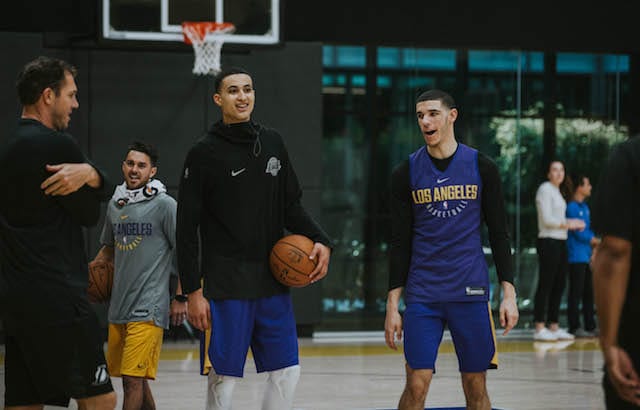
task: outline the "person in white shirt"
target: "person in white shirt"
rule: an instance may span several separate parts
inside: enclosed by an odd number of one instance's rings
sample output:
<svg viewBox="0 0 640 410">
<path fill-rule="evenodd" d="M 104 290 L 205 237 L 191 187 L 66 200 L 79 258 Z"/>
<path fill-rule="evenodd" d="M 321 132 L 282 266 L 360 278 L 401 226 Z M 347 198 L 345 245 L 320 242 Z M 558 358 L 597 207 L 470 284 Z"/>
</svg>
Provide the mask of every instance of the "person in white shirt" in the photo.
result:
<svg viewBox="0 0 640 410">
<path fill-rule="evenodd" d="M 582 230 L 585 226 L 584 220 L 576 219 L 566 219 L 566 201 L 562 191 L 566 194 L 570 191 L 565 180 L 565 170 L 563 162 L 556 160 L 552 160 L 547 169 L 547 180 L 540 185 L 536 194 L 536 204 L 538 224 L 537 252 L 539 260 L 539 270 L 538 283 L 534 301 L 534 319 L 535 325 L 534 340 L 543 341 L 571 340 L 575 337 L 559 326 L 559 314 L 561 299 L 566 285 L 568 266 L 568 259 L 566 242 L 568 235 L 568 230 Z"/>
</svg>

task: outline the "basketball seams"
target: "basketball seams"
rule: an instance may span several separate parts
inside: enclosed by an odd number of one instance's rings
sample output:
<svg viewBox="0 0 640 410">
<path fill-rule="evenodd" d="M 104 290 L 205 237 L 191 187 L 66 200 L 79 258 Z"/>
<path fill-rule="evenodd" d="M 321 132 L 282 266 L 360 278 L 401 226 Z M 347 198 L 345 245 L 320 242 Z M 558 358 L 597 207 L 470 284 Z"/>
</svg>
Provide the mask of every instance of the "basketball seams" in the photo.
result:
<svg viewBox="0 0 640 410">
<path fill-rule="evenodd" d="M 277 252 L 274 252 L 273 255 L 276 258 L 284 265 L 289 268 L 293 270 L 297 273 L 305 277 L 308 277 L 308 275 L 304 272 L 297 269 L 287 263 L 286 262 L 286 261 L 281 258 Z"/>
<path fill-rule="evenodd" d="M 294 244 L 293 243 L 282 240 L 281 242 L 280 240 L 280 244 L 286 244 L 292 247 L 293 248 L 300 250 L 302 253 L 306 255 L 308 260 L 314 264 L 314 266 L 317 266 L 317 260 L 313 260 L 309 259 L 309 255 L 310 255 L 307 251 Z"/>
<path fill-rule="evenodd" d="M 113 281 L 113 272 L 109 263 L 98 263 L 95 261 L 89 262 L 89 281 L 87 291 L 90 300 L 95 303 L 104 303 L 110 300 L 110 294 Z"/>
<path fill-rule="evenodd" d="M 309 259 L 309 255 L 313 248 L 313 241 L 304 235 L 292 234 L 282 238 L 276 242 L 272 248 L 270 254 L 270 266 L 273 274 L 278 281 L 289 287 L 304 287 L 310 284 L 309 274 L 317 267 L 318 261 L 314 259 Z M 308 252 L 304 248 L 310 249 Z"/>
</svg>

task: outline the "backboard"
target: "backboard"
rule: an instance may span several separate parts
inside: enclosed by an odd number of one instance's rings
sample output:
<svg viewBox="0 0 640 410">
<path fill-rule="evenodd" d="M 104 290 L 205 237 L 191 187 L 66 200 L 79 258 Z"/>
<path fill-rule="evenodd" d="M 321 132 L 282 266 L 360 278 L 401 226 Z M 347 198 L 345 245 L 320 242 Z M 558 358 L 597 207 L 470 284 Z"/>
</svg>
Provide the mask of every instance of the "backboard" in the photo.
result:
<svg viewBox="0 0 640 410">
<path fill-rule="evenodd" d="M 102 38 L 110 40 L 128 40 L 170 42 L 183 42 L 183 37 L 181 25 L 183 21 L 198 21 L 231 22 L 237 27 L 232 34 L 224 34 L 224 43 L 267 45 L 280 44 L 280 0 L 102 0 Z"/>
</svg>

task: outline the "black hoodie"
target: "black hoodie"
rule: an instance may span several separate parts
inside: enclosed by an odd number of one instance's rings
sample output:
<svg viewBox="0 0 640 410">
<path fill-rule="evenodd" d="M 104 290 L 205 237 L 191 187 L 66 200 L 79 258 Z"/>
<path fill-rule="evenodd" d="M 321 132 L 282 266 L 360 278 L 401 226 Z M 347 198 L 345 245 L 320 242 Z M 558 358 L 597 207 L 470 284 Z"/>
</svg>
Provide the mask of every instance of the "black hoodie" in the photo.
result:
<svg viewBox="0 0 640 410">
<path fill-rule="evenodd" d="M 301 205 L 302 191 L 281 137 L 275 130 L 266 128 L 255 122 L 226 125 L 220 121 L 214 124 L 206 135 L 196 142 L 187 154 L 179 187 L 177 225 L 177 249 L 179 270 L 183 292 L 190 293 L 201 287 L 201 279 L 204 279 L 204 296 L 210 299 L 247 299 L 270 296 L 287 292 L 288 288 L 276 281 L 269 271 L 268 256 L 273 244 L 288 231 L 308 236 L 314 241 L 330 246 L 329 238 Z"/>
</svg>

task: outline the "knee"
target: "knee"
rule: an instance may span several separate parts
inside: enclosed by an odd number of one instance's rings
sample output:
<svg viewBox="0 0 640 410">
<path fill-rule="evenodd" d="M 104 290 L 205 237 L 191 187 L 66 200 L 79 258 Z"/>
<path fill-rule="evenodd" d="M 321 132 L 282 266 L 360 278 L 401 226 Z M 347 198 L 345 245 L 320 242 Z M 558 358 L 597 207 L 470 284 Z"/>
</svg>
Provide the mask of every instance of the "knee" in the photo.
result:
<svg viewBox="0 0 640 410">
<path fill-rule="evenodd" d="M 111 392 L 88 398 L 84 399 L 80 399 L 76 400 L 79 410 L 115 410 L 117 403 L 117 397 L 115 392 L 111 390 Z"/>
<path fill-rule="evenodd" d="M 215 374 L 215 372 L 211 371 L 208 377 L 208 385 L 207 408 L 215 410 L 231 409 L 232 398 L 235 385 L 239 378 L 231 376 L 221 375 Z"/>
<path fill-rule="evenodd" d="M 97 402 L 96 409 L 97 410 L 113 410 L 116 408 L 117 402 L 117 398 L 116 394 L 113 390 L 112 392 L 102 395 L 101 399 Z"/>
<path fill-rule="evenodd" d="M 415 374 L 408 377 L 406 382 L 405 391 L 411 396 L 414 401 L 422 403 L 425 401 L 429 386 L 430 378 L 424 377 L 419 377 Z"/>
<path fill-rule="evenodd" d="M 268 382 L 274 386 L 283 398 L 292 397 L 299 379 L 301 370 L 300 364 L 269 372 Z"/>
<path fill-rule="evenodd" d="M 123 389 L 125 393 L 131 391 L 141 390 L 142 388 L 143 383 L 143 379 L 139 377 L 123 376 L 122 379 Z"/>
<path fill-rule="evenodd" d="M 486 380 L 485 373 L 462 373 L 462 380 L 463 388 L 466 398 L 472 402 L 484 399 L 488 394 L 486 388 Z"/>
<path fill-rule="evenodd" d="M 407 383 L 406 390 L 409 395 L 416 401 L 421 403 L 425 401 L 427 392 L 427 386 L 423 383 L 411 382 Z"/>
</svg>

